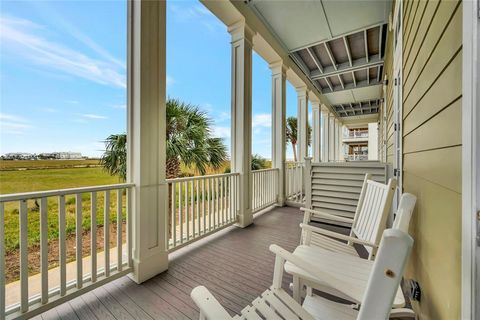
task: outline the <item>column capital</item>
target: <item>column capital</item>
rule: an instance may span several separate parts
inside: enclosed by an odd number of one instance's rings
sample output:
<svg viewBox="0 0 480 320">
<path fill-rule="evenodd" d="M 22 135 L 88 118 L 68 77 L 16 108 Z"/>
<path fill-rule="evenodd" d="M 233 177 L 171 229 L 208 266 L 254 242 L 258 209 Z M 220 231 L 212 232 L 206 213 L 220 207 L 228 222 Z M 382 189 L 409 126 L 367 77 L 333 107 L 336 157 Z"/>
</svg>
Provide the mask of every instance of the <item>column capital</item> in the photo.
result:
<svg viewBox="0 0 480 320">
<path fill-rule="evenodd" d="M 246 24 L 244 20 L 240 20 L 228 26 L 228 29 L 227 29 L 230 34 L 232 38 L 232 43 L 241 40 L 247 40 L 252 46 L 253 42 L 253 37 L 256 33 Z"/>
<path fill-rule="evenodd" d="M 298 96 L 308 96 L 308 91 L 307 86 L 298 86 L 300 87 L 295 87 L 295 89 L 297 93 Z"/>
<path fill-rule="evenodd" d="M 321 109 L 320 109 L 323 114 L 327 114 L 329 113 L 329 109 L 328 108 L 325 104 L 321 104 Z"/>
<path fill-rule="evenodd" d="M 283 60 L 278 60 L 280 61 L 276 61 L 269 64 L 269 67 L 272 73 L 272 75 L 282 74 L 284 76 L 286 75 L 287 67 L 283 64 Z"/>
</svg>

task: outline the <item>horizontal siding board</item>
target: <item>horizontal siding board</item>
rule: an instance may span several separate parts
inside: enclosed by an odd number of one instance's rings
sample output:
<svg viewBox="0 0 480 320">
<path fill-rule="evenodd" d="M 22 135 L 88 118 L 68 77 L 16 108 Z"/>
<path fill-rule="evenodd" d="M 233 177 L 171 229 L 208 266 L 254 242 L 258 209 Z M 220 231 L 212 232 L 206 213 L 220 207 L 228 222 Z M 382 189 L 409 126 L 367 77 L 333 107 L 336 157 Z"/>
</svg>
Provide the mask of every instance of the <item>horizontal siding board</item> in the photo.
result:
<svg viewBox="0 0 480 320">
<path fill-rule="evenodd" d="M 416 58 L 411 70 L 410 74 L 404 74 L 403 92 L 404 102 L 407 102 L 407 99 L 417 100 L 419 96 L 427 89 L 430 84 L 421 77 L 435 78 L 442 69 L 440 66 L 445 65 L 447 60 L 441 58 L 450 57 L 454 54 L 449 51 L 457 52 L 459 42 L 461 45 L 462 37 L 458 35 L 458 31 L 453 37 L 447 36 L 451 42 L 445 41 L 446 37 L 441 36 L 443 32 L 446 28 L 448 31 L 447 23 L 454 13 L 457 3 L 452 1 L 447 1 L 442 3 L 432 23 L 431 30 L 427 35 L 425 42 Z M 441 41 L 443 50 L 435 47 L 438 42 L 439 46 Z M 405 115 L 408 110 L 404 110 Z"/>
<path fill-rule="evenodd" d="M 434 149 L 461 144 L 462 142 L 461 131 L 457 128 L 460 128 L 462 124 L 462 105 L 461 100 L 458 100 L 447 108 L 406 136 L 404 137 L 403 146 L 404 153 L 411 153 L 417 151 Z"/>
<path fill-rule="evenodd" d="M 404 108 L 412 111 L 408 116 L 408 121 L 404 121 L 404 133 L 407 134 L 429 119 L 441 110 L 446 107 L 461 96 L 462 92 L 461 75 L 462 77 L 462 57 L 461 52 L 458 52 L 453 60 L 446 68 L 442 74 L 434 84 L 433 84 L 420 101 L 414 103 L 411 101 L 405 104 Z M 458 81 L 452 81 L 452 79 L 458 79 Z M 416 104 L 415 109 L 411 108 Z"/>
<path fill-rule="evenodd" d="M 406 154 L 404 156 L 404 172 L 420 177 L 428 181 L 432 182 L 459 193 L 461 193 L 461 146 L 453 147 Z"/>
<path fill-rule="evenodd" d="M 437 10 L 439 6 L 440 2 L 439 0 L 429 0 L 427 4 L 424 14 L 420 22 L 419 28 L 417 30 L 417 35 L 412 44 L 407 46 L 406 54 L 404 56 L 404 66 L 411 66 L 419 51 L 425 39 L 430 26 L 433 19 L 433 17 Z"/>
<path fill-rule="evenodd" d="M 423 319 L 461 319 L 460 315 L 461 251 L 461 195 L 432 182 L 405 172 L 404 177 L 404 186 L 405 190 L 417 196 L 416 208 L 413 213 L 410 231 L 415 240 L 411 256 L 405 272 L 405 278 L 417 279 L 422 289 L 422 300 L 421 304 L 414 303 L 417 314 Z"/>
</svg>

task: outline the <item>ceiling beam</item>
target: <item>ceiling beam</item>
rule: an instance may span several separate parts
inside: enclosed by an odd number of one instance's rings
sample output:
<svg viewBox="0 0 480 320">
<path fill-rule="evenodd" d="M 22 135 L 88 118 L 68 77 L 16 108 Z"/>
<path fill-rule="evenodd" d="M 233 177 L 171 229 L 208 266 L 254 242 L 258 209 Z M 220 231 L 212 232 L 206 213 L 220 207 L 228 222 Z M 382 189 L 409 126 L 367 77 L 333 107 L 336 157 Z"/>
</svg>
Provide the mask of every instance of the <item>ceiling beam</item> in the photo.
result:
<svg viewBox="0 0 480 320">
<path fill-rule="evenodd" d="M 366 70 L 367 82 L 370 83 L 370 76 L 369 72 L 370 68 L 367 68 Z"/>
<path fill-rule="evenodd" d="M 354 61 L 352 66 L 348 63 L 343 63 L 337 66 L 337 69 L 331 70 L 333 69 L 328 70 L 325 67 L 322 74 L 317 70 L 315 70 L 310 73 L 310 77 L 315 80 L 328 76 L 333 76 L 337 74 L 341 74 L 364 69 L 368 67 L 375 67 L 379 65 L 383 65 L 383 60 L 379 59 L 375 56 L 374 58 L 370 59 L 367 64 L 363 58 Z"/>
<path fill-rule="evenodd" d="M 383 26 L 381 26 L 383 25 L 379 26 L 379 52 L 378 56 L 380 60 L 382 57 L 382 49 L 383 33 L 382 35 L 383 31 Z"/>
<path fill-rule="evenodd" d="M 377 82 L 381 81 L 380 80 L 381 75 L 380 70 L 381 66 L 379 65 L 377 68 Z"/>
<path fill-rule="evenodd" d="M 333 87 L 329 79 L 327 77 L 325 78 L 324 79 L 332 92 L 334 91 Z"/>
<path fill-rule="evenodd" d="M 357 83 L 356 85 L 356 79 L 355 72 L 353 71 L 351 71 L 352 75 L 353 83 L 354 83 L 354 87 L 356 87 Z"/>
<path fill-rule="evenodd" d="M 311 48 L 306 48 L 307 51 L 317 67 L 320 72 L 323 73 L 323 66 L 322 66 L 320 61 L 316 55 Z"/>
<path fill-rule="evenodd" d="M 325 41 L 324 46 L 331 61 L 332 65 L 336 72 L 337 70 L 337 65 L 329 46 L 328 42 L 326 42 Z"/>
<path fill-rule="evenodd" d="M 290 55 L 292 59 L 299 67 L 302 71 L 303 72 L 308 76 L 310 75 L 310 73 L 309 69 L 297 52 L 295 52 Z"/>
<path fill-rule="evenodd" d="M 350 66 L 351 67 L 353 67 L 352 59 L 351 54 L 350 47 L 348 43 L 348 40 L 346 36 L 344 36 L 343 39 L 345 47 L 345 48 L 348 58 Z"/>
<path fill-rule="evenodd" d="M 366 80 L 361 81 L 357 81 L 357 85 L 355 87 L 353 83 L 345 83 L 345 88 L 343 89 L 340 85 L 335 87 L 333 87 L 333 90 L 326 88 L 323 89 L 323 94 L 329 94 L 329 93 L 341 91 L 346 90 L 350 90 L 358 88 L 381 85 L 381 82 L 377 82 L 375 78 L 375 80 L 369 82 L 368 84 Z M 329 83 L 328 81 L 327 84 Z"/>
<path fill-rule="evenodd" d="M 365 51 L 366 61 L 368 64 L 369 60 L 368 43 L 367 35 L 367 31 L 365 28 L 364 33 L 364 37 Z"/>
<path fill-rule="evenodd" d="M 344 90 L 345 88 L 344 83 L 342 79 L 340 74 L 337 75 L 341 85 Z"/>
</svg>

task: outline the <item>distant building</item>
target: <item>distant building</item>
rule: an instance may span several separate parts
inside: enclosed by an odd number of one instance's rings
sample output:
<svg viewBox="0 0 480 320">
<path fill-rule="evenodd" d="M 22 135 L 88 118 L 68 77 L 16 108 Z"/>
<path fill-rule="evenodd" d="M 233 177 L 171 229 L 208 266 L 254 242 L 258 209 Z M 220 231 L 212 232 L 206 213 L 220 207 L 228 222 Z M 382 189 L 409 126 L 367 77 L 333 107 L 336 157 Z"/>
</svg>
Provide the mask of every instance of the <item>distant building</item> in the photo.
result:
<svg viewBox="0 0 480 320">
<path fill-rule="evenodd" d="M 81 153 L 77 152 L 62 152 L 42 153 L 38 154 L 24 153 L 8 153 L 2 156 L 1 159 L 6 160 L 78 160 L 84 158 Z"/>
<path fill-rule="evenodd" d="M 41 159 L 63 160 L 83 159 L 82 154 L 78 152 L 55 152 L 51 153 L 42 153 L 37 156 Z"/>
<path fill-rule="evenodd" d="M 23 153 L 20 152 L 16 153 L 9 153 L 5 154 L 2 158 L 5 160 L 33 160 L 37 157 L 33 154 L 29 153 Z"/>
</svg>

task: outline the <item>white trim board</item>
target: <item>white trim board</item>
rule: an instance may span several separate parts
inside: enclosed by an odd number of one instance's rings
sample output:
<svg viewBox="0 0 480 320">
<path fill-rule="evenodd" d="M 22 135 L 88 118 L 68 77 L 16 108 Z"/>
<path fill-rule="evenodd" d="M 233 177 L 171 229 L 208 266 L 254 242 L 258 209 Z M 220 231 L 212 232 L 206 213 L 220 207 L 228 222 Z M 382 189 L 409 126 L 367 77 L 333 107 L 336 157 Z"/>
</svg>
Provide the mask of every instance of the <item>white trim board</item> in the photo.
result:
<svg viewBox="0 0 480 320">
<path fill-rule="evenodd" d="M 479 90 L 478 39 L 479 34 L 478 1 L 463 1 L 463 77 L 462 120 L 462 260 L 461 315 L 462 319 L 480 319 L 480 308 L 475 306 L 480 304 L 479 296 L 480 286 L 479 280 L 476 274 L 480 259 L 478 249 L 476 245 L 477 227 L 476 213 L 479 208 L 480 190 L 480 172 L 477 170 L 480 150 L 477 146 L 480 140 L 479 100 L 478 95 Z"/>
</svg>

